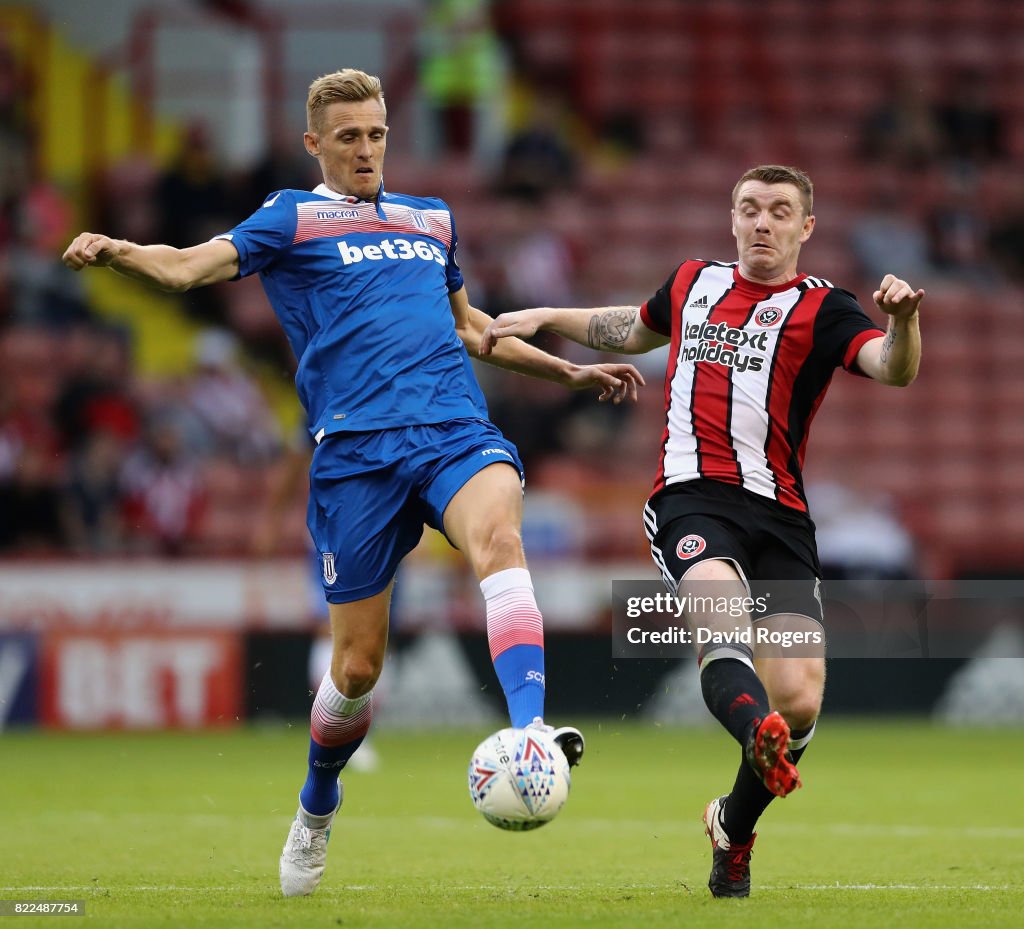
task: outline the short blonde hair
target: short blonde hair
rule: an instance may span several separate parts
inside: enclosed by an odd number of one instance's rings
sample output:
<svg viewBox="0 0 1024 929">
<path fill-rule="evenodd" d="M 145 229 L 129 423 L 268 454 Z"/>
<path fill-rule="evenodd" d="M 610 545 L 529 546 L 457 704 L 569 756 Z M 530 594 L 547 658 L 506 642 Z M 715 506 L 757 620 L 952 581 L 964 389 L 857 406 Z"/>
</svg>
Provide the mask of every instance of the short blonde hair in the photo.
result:
<svg viewBox="0 0 1024 929">
<path fill-rule="evenodd" d="M 813 209 L 813 184 L 809 176 L 803 171 L 795 167 L 778 165 L 760 165 L 746 171 L 735 185 L 732 194 L 732 204 L 735 208 L 737 194 L 741 186 L 747 181 L 753 180 L 768 184 L 788 183 L 796 187 L 800 193 L 802 202 L 806 216 L 811 214 Z"/>
<path fill-rule="evenodd" d="M 348 102 L 355 103 L 378 98 L 383 108 L 384 102 L 380 78 L 355 69 L 343 69 L 336 72 L 320 76 L 311 83 L 307 98 L 307 127 L 310 132 L 316 132 L 320 128 L 323 112 L 328 106 L 336 102 Z"/>
</svg>

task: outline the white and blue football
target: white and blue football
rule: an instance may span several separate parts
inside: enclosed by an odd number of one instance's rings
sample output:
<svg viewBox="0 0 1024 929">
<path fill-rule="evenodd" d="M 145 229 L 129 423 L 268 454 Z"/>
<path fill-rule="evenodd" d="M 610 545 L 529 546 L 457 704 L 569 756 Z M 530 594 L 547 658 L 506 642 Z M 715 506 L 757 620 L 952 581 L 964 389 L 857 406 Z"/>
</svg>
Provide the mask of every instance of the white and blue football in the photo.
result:
<svg viewBox="0 0 1024 929">
<path fill-rule="evenodd" d="M 475 806 L 489 822 L 500 828 L 513 831 L 524 831 L 537 828 L 552 820 L 564 805 L 569 793 L 571 780 L 569 766 L 561 749 L 548 732 L 534 728 L 505 728 L 491 735 L 476 748 L 469 765 L 468 780 L 470 796 Z"/>
</svg>

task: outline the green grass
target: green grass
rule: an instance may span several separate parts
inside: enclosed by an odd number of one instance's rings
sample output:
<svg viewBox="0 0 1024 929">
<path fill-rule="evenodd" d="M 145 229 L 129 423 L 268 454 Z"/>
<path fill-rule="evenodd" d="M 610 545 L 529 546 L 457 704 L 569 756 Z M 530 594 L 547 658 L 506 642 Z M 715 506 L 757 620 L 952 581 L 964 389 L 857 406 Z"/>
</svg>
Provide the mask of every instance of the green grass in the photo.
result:
<svg viewBox="0 0 1024 929">
<path fill-rule="evenodd" d="M 755 924 L 789 927 L 1014 928 L 1024 924 L 1024 743 L 1019 732 L 959 732 L 917 723 L 855 723 L 829 720 L 821 726 L 803 766 L 805 789 L 773 805 L 763 819 L 753 861 L 754 894 L 748 901 L 714 901 L 705 889 L 710 854 L 699 819 L 706 801 L 729 786 L 738 752 L 719 730 L 674 730 L 605 722 L 587 726 L 588 754 L 575 779 L 572 798 L 556 822 L 536 832 L 508 835 L 486 824 L 469 805 L 464 773 L 470 752 L 484 732 L 376 732 L 383 768 L 376 774 L 347 773 L 345 810 L 333 835 L 324 883 L 314 897 L 285 900 L 278 895 L 277 860 L 304 773 L 307 732 L 301 725 L 215 734 L 83 735 L 8 733 L 0 737 L 0 899 L 83 899 L 88 912 L 82 924 L 70 917 L 61 925 L 260 927 L 512 927 L 543 919 L 545 925 L 565 927 L 728 927 Z M 18 917 L 12 927 L 44 923 L 47 917 Z"/>
</svg>

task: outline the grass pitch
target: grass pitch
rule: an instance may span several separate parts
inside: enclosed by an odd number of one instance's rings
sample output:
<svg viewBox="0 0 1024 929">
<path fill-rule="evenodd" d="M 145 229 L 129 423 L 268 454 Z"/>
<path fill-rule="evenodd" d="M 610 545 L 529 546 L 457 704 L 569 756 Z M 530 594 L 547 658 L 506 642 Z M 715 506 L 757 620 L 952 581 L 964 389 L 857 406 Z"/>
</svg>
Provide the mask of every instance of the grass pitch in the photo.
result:
<svg viewBox="0 0 1024 929">
<path fill-rule="evenodd" d="M 307 731 L 303 725 L 202 734 L 72 735 L 9 732 L 0 736 L 0 900 L 84 899 L 84 922 L 65 916 L 62 926 L 161 927 L 513 927 L 539 920 L 559 927 L 711 927 L 762 926 L 937 928 L 1024 926 L 1024 742 L 1017 731 L 953 732 L 921 723 L 856 723 L 825 718 L 803 763 L 804 789 L 772 806 L 762 820 L 753 862 L 754 895 L 747 901 L 713 901 L 706 888 L 710 854 L 700 819 L 706 800 L 728 789 L 739 751 L 721 731 L 666 729 L 608 721 L 586 725 L 587 758 L 575 775 L 571 800 L 555 822 L 532 833 L 508 834 L 489 826 L 471 807 L 464 780 L 468 758 L 485 732 L 375 732 L 383 767 L 375 774 L 347 773 L 345 809 L 332 836 L 325 880 L 314 897 L 285 900 L 278 894 L 277 861 L 304 774 Z M 55 917 L 20 916 L 11 926 L 51 923 Z"/>
</svg>

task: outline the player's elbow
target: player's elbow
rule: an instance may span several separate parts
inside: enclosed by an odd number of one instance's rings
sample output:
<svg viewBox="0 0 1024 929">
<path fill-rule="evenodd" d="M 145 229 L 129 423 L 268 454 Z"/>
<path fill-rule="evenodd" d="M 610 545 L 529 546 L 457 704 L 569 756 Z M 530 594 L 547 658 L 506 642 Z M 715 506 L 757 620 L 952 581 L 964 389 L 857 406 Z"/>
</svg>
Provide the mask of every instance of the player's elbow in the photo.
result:
<svg viewBox="0 0 1024 929">
<path fill-rule="evenodd" d="M 160 286 L 168 292 L 183 293 L 195 288 L 229 280 L 238 275 L 238 262 L 236 253 L 223 247 L 221 242 L 212 242 L 186 249 L 172 251 L 162 268 Z"/>
<path fill-rule="evenodd" d="M 896 372 L 886 372 L 882 379 L 883 383 L 888 386 L 899 387 L 906 387 L 913 383 L 917 376 L 918 370 L 917 367 Z"/>
<path fill-rule="evenodd" d="M 157 268 L 153 276 L 154 283 L 160 290 L 171 293 L 182 293 L 187 291 L 195 285 L 195 275 L 187 261 L 176 258 L 175 260 L 165 261 Z"/>
<path fill-rule="evenodd" d="M 192 288 L 193 282 L 188 278 L 182 275 L 168 275 L 160 281 L 159 286 L 161 290 L 170 293 L 182 293 L 186 292 Z"/>
<path fill-rule="evenodd" d="M 633 355 L 644 354 L 664 343 L 649 342 L 641 337 L 635 337 L 631 336 L 622 346 L 617 348 L 611 346 L 610 350 L 615 351 L 620 354 Z"/>
<path fill-rule="evenodd" d="M 480 346 L 482 334 L 469 326 L 463 327 L 456 326 L 456 333 L 462 342 L 470 356 L 474 358 L 480 358 Z"/>
<path fill-rule="evenodd" d="M 860 366 L 861 372 L 885 386 L 902 387 L 909 386 L 916 378 L 918 371 L 919 365 L 915 363 L 896 365 L 879 360 L 866 359 L 861 361 Z"/>
</svg>

